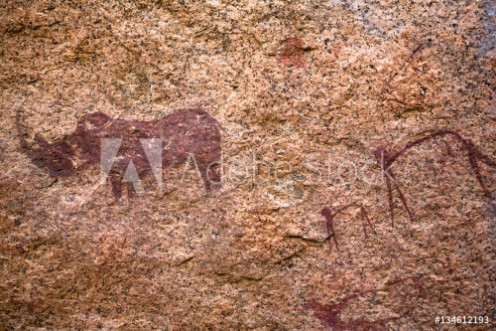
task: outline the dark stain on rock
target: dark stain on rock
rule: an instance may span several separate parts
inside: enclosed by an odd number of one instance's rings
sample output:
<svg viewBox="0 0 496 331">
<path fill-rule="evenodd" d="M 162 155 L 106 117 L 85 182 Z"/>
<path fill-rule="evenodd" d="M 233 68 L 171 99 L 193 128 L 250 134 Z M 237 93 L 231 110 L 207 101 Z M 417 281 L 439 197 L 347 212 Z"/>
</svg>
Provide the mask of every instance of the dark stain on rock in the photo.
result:
<svg viewBox="0 0 496 331">
<path fill-rule="evenodd" d="M 221 138 L 218 122 L 202 109 L 190 109 L 176 112 L 161 119 L 146 121 L 136 121 L 120 119 L 114 119 L 101 112 L 94 113 L 83 116 L 78 122 L 74 132 L 50 143 L 37 134 L 34 138 L 39 147 L 30 146 L 21 130 L 20 113 L 16 114 L 16 123 L 20 139 L 20 145 L 35 165 L 48 171 L 50 176 L 57 178 L 72 176 L 83 170 L 100 164 L 102 139 L 109 138 L 122 139 L 120 147 L 109 174 L 112 190 L 115 198 L 119 199 L 122 194 L 122 179 L 131 160 L 140 178 L 152 174 L 153 170 L 142 145 L 141 139 L 162 139 L 162 168 L 171 168 L 181 164 L 192 158 L 199 170 L 207 191 L 220 186 L 221 175 L 220 170 L 221 148 Z M 129 196 L 135 193 L 132 185 L 128 182 Z"/>
<path fill-rule="evenodd" d="M 305 52 L 306 50 L 303 45 L 303 41 L 298 38 L 289 38 L 282 43 L 282 49 L 279 55 L 279 59 L 281 63 L 287 67 L 302 68 L 306 67 L 306 63 Z"/>
</svg>

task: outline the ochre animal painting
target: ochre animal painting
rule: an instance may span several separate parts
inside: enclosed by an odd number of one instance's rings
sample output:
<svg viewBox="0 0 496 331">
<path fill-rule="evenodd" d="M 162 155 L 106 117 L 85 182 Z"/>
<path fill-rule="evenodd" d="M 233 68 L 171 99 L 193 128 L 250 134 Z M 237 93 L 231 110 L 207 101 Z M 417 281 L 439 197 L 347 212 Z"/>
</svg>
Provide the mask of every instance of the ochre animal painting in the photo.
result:
<svg viewBox="0 0 496 331">
<path fill-rule="evenodd" d="M 20 120 L 20 112 L 16 116 L 16 123 L 22 148 L 35 165 L 48 171 L 50 176 L 57 178 L 72 176 L 85 169 L 100 165 L 102 150 L 102 140 L 107 139 L 120 139 L 119 149 L 108 175 L 112 186 L 112 190 L 115 198 L 120 199 L 122 195 L 123 177 L 131 161 L 140 178 L 152 174 L 153 169 L 143 147 L 143 139 L 158 139 L 161 143 L 161 151 L 162 169 L 170 168 L 180 165 L 190 159 L 194 161 L 200 173 L 207 191 L 220 186 L 221 176 L 220 170 L 221 148 L 221 137 L 219 127 L 219 123 L 206 112 L 200 109 L 190 109 L 177 112 L 157 120 L 145 121 L 137 121 L 121 119 L 114 119 L 101 112 L 94 113 L 83 116 L 78 122 L 74 132 L 52 142 L 48 142 L 38 134 L 34 135 L 37 146 L 30 146 L 27 141 Z M 128 195 L 132 196 L 135 192 L 131 183 L 128 183 Z"/>
</svg>

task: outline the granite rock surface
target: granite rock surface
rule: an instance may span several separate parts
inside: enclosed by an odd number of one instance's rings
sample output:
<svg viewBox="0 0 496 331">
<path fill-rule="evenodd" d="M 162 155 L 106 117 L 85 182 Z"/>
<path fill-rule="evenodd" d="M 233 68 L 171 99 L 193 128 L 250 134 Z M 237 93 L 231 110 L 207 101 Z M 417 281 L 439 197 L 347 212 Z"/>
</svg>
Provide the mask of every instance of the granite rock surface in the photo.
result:
<svg viewBox="0 0 496 331">
<path fill-rule="evenodd" d="M 490 323 L 458 327 L 491 331 L 496 320 L 496 6 L 494 1 L 385 1 L 345 0 L 313 1 L 249 0 L 27 1 L 4 0 L 0 7 L 0 329 L 14 330 L 452 330 L 455 325 L 434 325 L 436 316 L 487 316 Z M 103 139 L 119 139 L 130 142 L 115 155 L 135 166 L 119 168 L 102 180 Z M 157 173 L 149 150 L 139 144 L 151 138 L 163 141 Z"/>
</svg>

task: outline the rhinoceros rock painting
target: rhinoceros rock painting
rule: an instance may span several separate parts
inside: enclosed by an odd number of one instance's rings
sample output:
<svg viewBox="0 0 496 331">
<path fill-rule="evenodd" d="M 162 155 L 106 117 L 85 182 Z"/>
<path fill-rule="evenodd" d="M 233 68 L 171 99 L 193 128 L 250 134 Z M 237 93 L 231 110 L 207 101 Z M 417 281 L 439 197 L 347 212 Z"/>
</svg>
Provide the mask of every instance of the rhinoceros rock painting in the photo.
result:
<svg viewBox="0 0 496 331">
<path fill-rule="evenodd" d="M 21 146 L 34 164 L 48 171 L 50 176 L 58 178 L 72 176 L 89 167 L 101 165 L 105 174 L 110 180 L 115 198 L 121 199 L 123 182 L 128 182 L 128 194 L 132 196 L 136 190 L 136 183 L 141 177 L 153 174 L 154 170 L 168 169 L 190 160 L 197 166 L 207 191 L 220 186 L 221 137 L 218 122 L 202 109 L 191 109 L 176 112 L 161 119 L 149 121 L 133 121 L 122 119 L 114 119 L 101 112 L 85 115 L 78 122 L 75 131 L 51 143 L 36 133 L 35 140 L 37 146 L 29 146 L 24 136 L 18 112 L 16 118 Z M 156 174 L 159 183 L 162 174 Z M 158 158 L 158 165 L 152 162 Z"/>
</svg>

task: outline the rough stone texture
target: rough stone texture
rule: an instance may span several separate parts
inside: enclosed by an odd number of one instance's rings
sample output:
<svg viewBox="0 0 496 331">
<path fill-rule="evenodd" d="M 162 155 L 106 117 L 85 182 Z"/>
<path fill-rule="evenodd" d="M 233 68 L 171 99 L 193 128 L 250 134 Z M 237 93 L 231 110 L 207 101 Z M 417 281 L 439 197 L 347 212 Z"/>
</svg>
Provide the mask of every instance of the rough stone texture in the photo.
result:
<svg viewBox="0 0 496 331">
<path fill-rule="evenodd" d="M 434 316 L 488 316 L 491 322 L 496 321 L 495 209 L 494 205 L 496 145 L 496 6 L 494 1 L 338 1 L 190 1 L 53 1 L 3 1 L 0 5 L 0 321 L 1 329 L 60 330 L 88 329 L 127 330 L 452 330 L 454 325 L 434 326 Z M 59 177 L 36 164 L 21 144 L 24 134 L 29 151 L 37 148 L 36 134 L 51 145 L 74 132 L 80 119 L 99 112 L 124 121 L 158 121 L 183 109 L 203 109 L 220 124 L 222 157 L 222 188 L 207 191 L 192 161 L 162 172 L 166 188 L 159 191 L 153 176 L 144 178 L 146 193 L 131 199 L 115 200 L 110 184 L 101 185 L 98 164 L 73 176 Z M 453 130 L 478 151 L 448 135 L 423 141 L 393 163 L 394 179 L 382 168 L 380 151 L 397 152 L 414 142 L 441 130 Z M 494 325 L 458 326 L 458 329 L 491 330 Z M 199 152 L 210 146 L 209 140 L 197 143 Z M 22 114 L 22 131 L 16 127 L 16 114 Z M 320 213 L 327 206 L 330 218 Z M 364 214 L 373 226 L 365 227 Z"/>
</svg>

